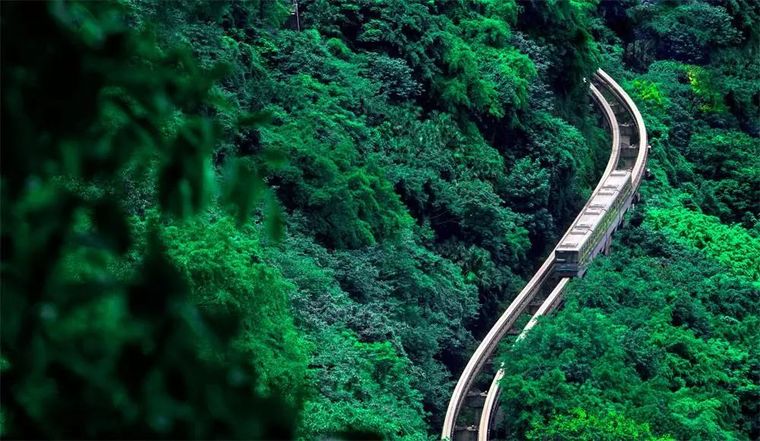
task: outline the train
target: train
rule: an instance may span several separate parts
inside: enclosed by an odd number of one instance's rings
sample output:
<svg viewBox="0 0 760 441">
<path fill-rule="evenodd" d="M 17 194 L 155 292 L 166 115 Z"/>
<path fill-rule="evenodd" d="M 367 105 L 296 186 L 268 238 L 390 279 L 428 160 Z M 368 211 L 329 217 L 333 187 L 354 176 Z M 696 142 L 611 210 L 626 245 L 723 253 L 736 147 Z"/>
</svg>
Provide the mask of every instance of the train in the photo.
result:
<svg viewBox="0 0 760 441">
<path fill-rule="evenodd" d="M 630 205 L 630 196 L 633 191 L 632 182 L 632 175 L 630 170 L 617 170 L 610 173 L 604 181 L 600 189 L 591 198 L 576 221 L 566 233 L 555 250 L 555 263 L 554 270 L 555 274 L 561 277 L 582 277 L 585 273 L 588 266 L 595 256 L 607 249 L 612 232 L 622 223 L 622 218 Z"/>
<path fill-rule="evenodd" d="M 646 130 L 642 116 L 629 96 L 609 75 L 600 69 L 589 82 L 591 96 L 602 112 L 610 129 L 611 137 L 611 152 L 607 166 L 595 190 L 569 229 L 541 266 L 517 295 L 480 343 L 464 368 L 451 395 L 441 434 L 442 440 L 467 441 L 489 441 L 491 437 L 491 420 L 498 406 L 499 380 L 503 375 L 502 369 L 498 369 L 489 386 L 486 381 L 493 366 L 488 363 L 503 337 L 507 335 L 521 335 L 535 323 L 538 317 L 548 314 L 562 302 L 562 292 L 571 277 L 582 277 L 595 256 L 602 252 L 608 252 L 613 232 L 622 225 L 625 213 L 638 199 L 637 191 L 642 180 L 649 174 L 646 165 L 649 148 Z M 521 317 L 531 316 L 527 326 Z M 460 410 L 466 407 L 467 411 L 460 415 Z"/>
</svg>

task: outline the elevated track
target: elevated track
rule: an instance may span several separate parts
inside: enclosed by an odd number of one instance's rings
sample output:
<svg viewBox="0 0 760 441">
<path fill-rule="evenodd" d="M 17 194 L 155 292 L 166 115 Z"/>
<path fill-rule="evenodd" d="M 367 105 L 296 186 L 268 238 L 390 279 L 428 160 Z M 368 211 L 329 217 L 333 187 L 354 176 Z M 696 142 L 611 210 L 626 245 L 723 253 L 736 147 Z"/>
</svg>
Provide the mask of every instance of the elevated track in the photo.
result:
<svg viewBox="0 0 760 441">
<path fill-rule="evenodd" d="M 589 93 L 604 117 L 611 132 L 611 151 L 607 165 L 593 193 L 556 247 L 486 335 L 466 365 L 453 391 L 443 425 L 442 438 L 454 441 L 489 441 L 493 417 L 498 409 L 499 382 L 505 373 L 493 366 L 493 354 L 504 337 L 508 335 L 523 337 L 527 331 L 535 325 L 539 317 L 550 313 L 561 304 L 564 289 L 569 280 L 568 274 L 582 276 L 588 263 L 601 252 L 608 253 L 613 232 L 622 225 L 625 213 L 638 199 L 638 190 L 645 174 L 648 151 L 647 135 L 642 116 L 628 94 L 600 68 L 590 82 Z M 574 253 L 578 256 L 575 262 L 569 262 L 563 257 Z"/>
</svg>

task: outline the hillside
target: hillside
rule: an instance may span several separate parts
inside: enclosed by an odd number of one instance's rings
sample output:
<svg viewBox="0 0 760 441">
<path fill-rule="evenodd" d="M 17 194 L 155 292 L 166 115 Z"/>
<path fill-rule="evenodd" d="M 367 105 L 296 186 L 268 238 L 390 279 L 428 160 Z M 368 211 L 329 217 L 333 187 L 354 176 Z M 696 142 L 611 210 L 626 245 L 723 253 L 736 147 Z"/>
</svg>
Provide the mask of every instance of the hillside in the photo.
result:
<svg viewBox="0 0 760 441">
<path fill-rule="evenodd" d="M 607 162 L 610 136 L 588 94 L 588 78 L 601 66 L 621 84 L 643 112 L 652 148 L 649 163 L 652 175 L 608 256 L 595 260 L 585 278 L 572 281 L 563 309 L 545 319 L 518 344 L 499 348 L 509 375 L 503 381 L 500 433 L 506 439 L 754 439 L 760 436 L 760 203 L 760 6 L 751 0 L 638 2 L 473 0 L 262 0 L 224 2 L 123 0 L 119 2 L 3 3 L 2 15 L 2 317 L 0 435 L 11 438 L 314 439 L 436 439 L 455 381 L 480 339 L 533 273 L 584 204 Z"/>
</svg>

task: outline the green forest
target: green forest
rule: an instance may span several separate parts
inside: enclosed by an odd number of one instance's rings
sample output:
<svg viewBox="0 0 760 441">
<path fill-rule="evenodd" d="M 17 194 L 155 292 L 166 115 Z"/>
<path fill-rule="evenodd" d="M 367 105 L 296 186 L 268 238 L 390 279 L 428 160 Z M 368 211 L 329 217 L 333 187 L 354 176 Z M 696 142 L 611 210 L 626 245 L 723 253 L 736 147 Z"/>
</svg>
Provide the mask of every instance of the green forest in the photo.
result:
<svg viewBox="0 0 760 441">
<path fill-rule="evenodd" d="M 748 440 L 760 438 L 760 4 L 755 0 L 176 0 L 60 1 L 1 3 L 0 10 L 1 137 L 0 437 L 15 439 L 338 439 L 437 440 L 455 382 L 480 340 L 557 243 L 593 190 L 610 156 L 610 133 L 588 93 L 588 79 L 601 67 L 627 91 L 643 115 L 651 148 L 640 200 L 615 236 L 610 255 L 597 257 L 584 277 L 571 281 L 562 307 L 515 344 L 502 342 L 496 359 L 505 366 L 498 426 L 509 440 Z"/>
</svg>

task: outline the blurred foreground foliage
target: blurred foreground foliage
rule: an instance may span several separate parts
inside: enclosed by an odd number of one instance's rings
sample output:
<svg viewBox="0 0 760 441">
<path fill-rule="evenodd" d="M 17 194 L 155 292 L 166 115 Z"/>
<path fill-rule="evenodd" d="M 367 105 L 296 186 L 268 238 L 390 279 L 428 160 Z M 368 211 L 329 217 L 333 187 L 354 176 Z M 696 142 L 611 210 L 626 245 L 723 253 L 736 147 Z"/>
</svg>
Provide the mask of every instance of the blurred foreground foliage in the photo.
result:
<svg viewBox="0 0 760 441">
<path fill-rule="evenodd" d="M 576 214 L 607 161 L 609 142 L 583 82 L 601 64 L 635 96 L 652 136 L 654 181 L 644 190 L 652 210 L 642 225 L 679 250 L 656 262 L 687 258 L 698 268 L 686 290 L 725 267 L 742 297 L 751 284 L 757 232 L 757 135 L 756 60 L 751 57 L 758 15 L 751 2 L 636 2 L 444 0 L 301 0 L 297 22 L 290 0 L 260 0 L 225 2 L 124 0 L 118 3 L 93 2 L 9 3 L 2 6 L 2 416 L 9 437 L 86 438 L 286 438 L 423 439 L 438 431 L 455 378 L 477 342 Z M 543 389 L 555 386 L 559 368 L 525 389 L 539 397 L 514 423 L 520 436 L 608 439 L 726 435 L 732 421 L 754 434 L 743 416 L 724 417 L 716 401 L 727 397 L 714 381 L 679 368 L 673 377 L 703 382 L 717 392 L 677 400 L 663 392 L 671 383 L 650 383 L 650 393 L 672 404 L 662 420 L 637 408 L 586 400 L 577 388 L 550 407 Z M 706 327 L 700 308 L 726 308 L 727 321 L 751 307 L 720 300 L 707 287 L 711 297 L 678 308 L 678 321 Z M 752 413 L 753 390 L 744 378 L 729 385 L 743 400 L 724 409 Z M 605 312 L 577 330 L 603 337 L 605 326 L 625 330 Z M 709 349 L 705 366 L 724 366 L 718 351 Z M 727 347 L 743 355 L 744 339 L 726 337 Z M 740 251 L 715 245 L 724 237 L 738 238 Z M 643 291 L 656 291 L 658 273 L 648 273 Z M 635 338 L 647 339 L 665 325 L 666 317 Z M 623 371 L 615 345 L 600 343 Z M 704 432 L 687 420 L 703 414 Z"/>
<path fill-rule="evenodd" d="M 270 368 L 305 367 L 305 359 L 288 311 L 275 270 L 264 268 L 241 268 L 235 277 L 196 287 L 193 267 L 182 263 L 193 243 L 174 253 L 172 239 L 160 231 L 206 208 L 216 190 L 211 154 L 221 131 L 208 115 L 210 106 L 222 105 L 210 91 L 221 70 L 201 68 L 188 50 L 160 50 L 148 33 L 137 33 L 126 26 L 125 13 L 109 3 L 34 3 L 3 4 L 2 27 L 3 168 L 2 175 L 2 282 L 3 429 L 9 437 L 71 438 L 248 438 L 291 437 L 302 384 L 297 368 L 285 375 Z M 260 282 L 259 289 L 243 301 L 206 297 L 205 291 L 217 292 L 248 279 Z M 268 350 L 272 336 L 288 340 L 284 352 Z M 235 194 L 239 200 L 260 197 L 250 188 Z M 255 318 L 263 315 L 276 324 L 265 327 Z"/>
</svg>

